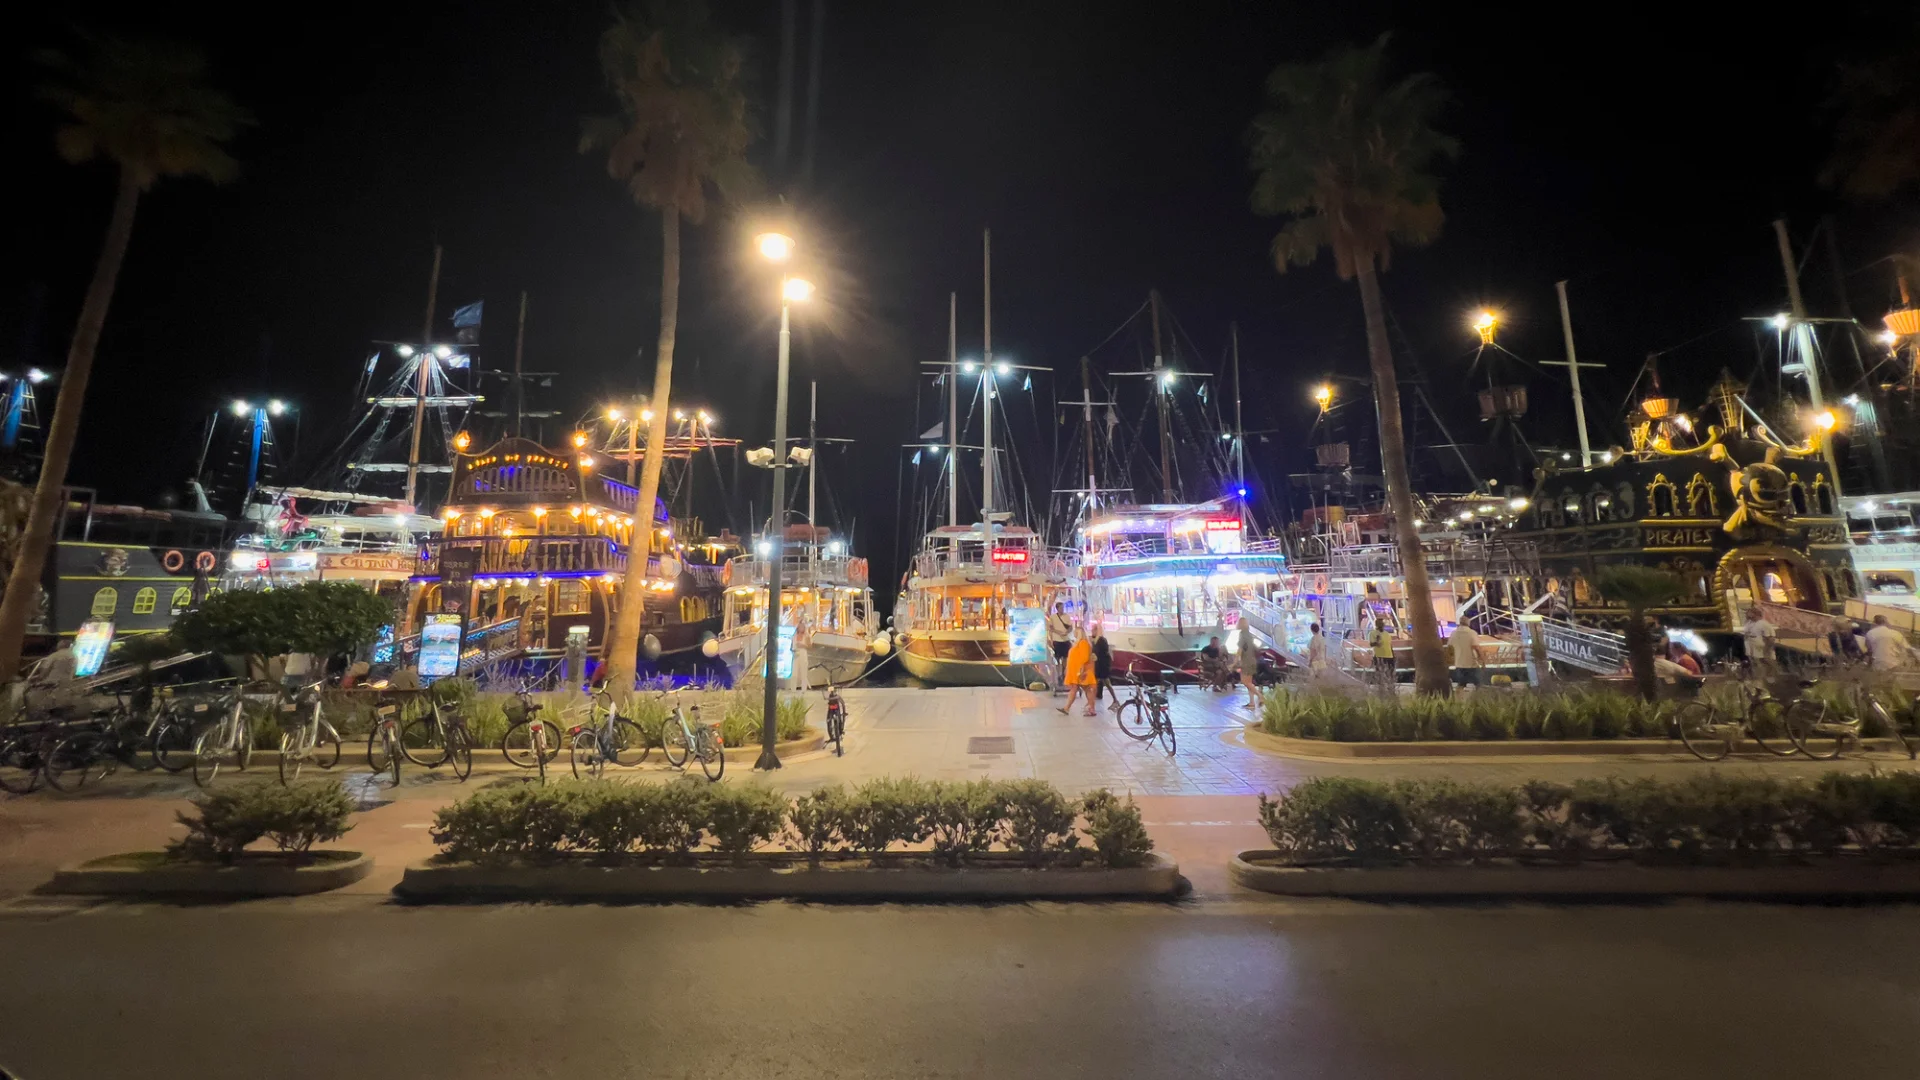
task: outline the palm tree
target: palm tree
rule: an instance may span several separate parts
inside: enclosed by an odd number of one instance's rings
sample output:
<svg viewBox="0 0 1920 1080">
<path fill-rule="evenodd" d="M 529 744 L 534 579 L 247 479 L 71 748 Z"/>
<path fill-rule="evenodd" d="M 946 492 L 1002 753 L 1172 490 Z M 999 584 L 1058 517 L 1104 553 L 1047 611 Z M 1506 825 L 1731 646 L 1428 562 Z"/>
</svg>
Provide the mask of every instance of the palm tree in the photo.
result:
<svg viewBox="0 0 1920 1080">
<path fill-rule="evenodd" d="M 1621 604 L 1628 609 L 1629 619 L 1624 631 L 1629 667 L 1637 690 L 1646 701 L 1654 701 L 1656 694 L 1653 643 L 1646 616 L 1647 610 L 1672 599 L 1682 592 L 1682 584 L 1674 575 L 1662 570 L 1631 564 L 1602 566 L 1595 577 L 1595 586 L 1603 597 Z"/>
<path fill-rule="evenodd" d="M 620 114 L 585 123 L 580 151 L 605 150 L 609 175 L 625 184 L 636 202 L 659 212 L 662 230 L 661 315 L 650 423 L 627 571 L 605 660 L 610 685 L 624 689 L 633 685 L 641 632 L 647 562 L 654 536 L 651 526 L 667 433 L 679 295 L 681 218 L 697 224 L 707 215 L 710 193 L 722 195 L 738 190 L 751 176 L 744 154 L 752 134 L 742 82 L 744 49 L 714 27 L 705 4 L 688 0 L 649 0 L 616 12 L 613 25 L 603 33 L 599 48 L 602 71 L 620 106 Z"/>
<path fill-rule="evenodd" d="M 203 55 L 189 47 L 157 42 L 89 40 L 89 54 L 77 60 L 54 52 L 41 57 L 56 77 L 39 94 L 62 111 L 65 120 L 56 132 L 56 150 L 75 165 L 101 158 L 118 168 L 117 192 L 101 253 L 81 310 L 65 366 L 26 527 L 0 603 L 0 679 L 11 679 L 19 670 L 27 622 L 36 602 L 38 583 L 62 511 L 63 489 L 96 351 L 126 251 L 140 197 L 158 178 L 193 175 L 221 183 L 234 175 L 237 165 L 223 147 L 252 118 L 224 95 L 206 85 L 207 64 Z"/>
<path fill-rule="evenodd" d="M 1421 245 L 1436 237 L 1443 219 L 1432 164 L 1457 153 L 1457 143 L 1431 126 L 1446 96 L 1433 76 L 1418 73 L 1389 84 L 1385 71 L 1386 35 L 1367 47 L 1340 47 L 1317 63 L 1279 65 L 1266 82 L 1266 106 L 1249 129 L 1250 163 L 1257 174 L 1251 200 L 1255 212 L 1287 218 L 1271 246 L 1277 269 L 1313 263 L 1322 248 L 1331 249 L 1339 277 L 1359 281 L 1381 440 L 1383 467 L 1410 614 L 1417 690 L 1445 695 L 1448 679 L 1415 520 L 1396 375 L 1385 326 L 1378 274 L 1388 268 L 1394 243 Z"/>
</svg>

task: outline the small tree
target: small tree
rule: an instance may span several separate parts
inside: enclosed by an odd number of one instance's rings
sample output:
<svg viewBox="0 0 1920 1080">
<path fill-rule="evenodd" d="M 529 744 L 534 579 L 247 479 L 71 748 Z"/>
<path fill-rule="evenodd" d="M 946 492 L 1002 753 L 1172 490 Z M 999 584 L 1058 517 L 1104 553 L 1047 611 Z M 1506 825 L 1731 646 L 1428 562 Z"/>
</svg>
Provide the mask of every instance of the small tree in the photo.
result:
<svg viewBox="0 0 1920 1080">
<path fill-rule="evenodd" d="M 1652 636 L 1646 626 L 1646 612 L 1650 608 L 1670 600 L 1681 593 L 1682 585 L 1678 578 L 1665 571 L 1631 564 L 1602 567 L 1595 578 L 1596 589 L 1606 598 L 1624 605 L 1630 614 L 1625 634 L 1629 665 L 1637 691 L 1648 701 L 1654 700 L 1656 693 Z"/>
<path fill-rule="evenodd" d="M 392 621 L 388 604 L 357 584 L 317 582 L 263 591 L 238 590 L 217 593 L 175 623 L 172 634 L 186 649 L 247 658 L 249 672 L 265 670 L 268 658 L 297 651 L 329 655 L 357 650 L 373 641 L 381 627 Z"/>
</svg>

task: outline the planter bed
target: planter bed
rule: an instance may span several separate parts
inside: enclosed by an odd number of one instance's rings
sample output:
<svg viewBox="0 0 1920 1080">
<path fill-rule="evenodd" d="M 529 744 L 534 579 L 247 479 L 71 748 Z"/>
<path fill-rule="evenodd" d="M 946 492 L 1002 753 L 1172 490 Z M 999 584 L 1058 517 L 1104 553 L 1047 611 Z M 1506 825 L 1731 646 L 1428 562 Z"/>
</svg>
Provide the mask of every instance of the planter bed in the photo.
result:
<svg viewBox="0 0 1920 1080">
<path fill-rule="evenodd" d="M 1243 887 L 1281 895 L 1371 898 L 1645 898 L 1695 896 L 1822 899 L 1920 897 L 1920 860 L 1877 861 L 1845 855 L 1731 865 L 1645 864 L 1621 857 L 1566 863 L 1544 860 L 1496 860 L 1487 864 L 1397 865 L 1293 865 L 1277 850 L 1242 851 L 1229 865 L 1231 881 Z"/>
<path fill-rule="evenodd" d="M 864 859 L 830 858 L 814 869 L 803 856 L 785 852 L 757 852 L 737 861 L 729 856 L 696 855 L 680 865 L 651 865 L 636 861 L 610 864 L 579 856 L 545 864 L 425 862 L 409 866 L 395 892 L 404 899 L 428 902 L 555 899 L 578 900 L 758 899 L 1011 900 L 1118 898 L 1166 898 L 1175 895 L 1182 883 L 1176 863 L 1160 854 L 1149 854 L 1142 866 L 1122 869 L 1099 867 L 1028 867 L 1012 858 L 985 857 L 958 869 L 908 855 L 893 856 L 880 865 Z"/>
<path fill-rule="evenodd" d="M 824 734 L 810 729 L 807 734 L 798 739 L 777 743 L 776 750 L 783 759 L 823 749 L 825 742 Z M 341 765 L 348 768 L 357 766 L 364 767 L 366 738 L 362 736 L 343 737 Z M 749 746 L 726 748 L 724 754 L 728 763 L 751 762 L 757 759 L 761 746 L 756 743 Z M 476 764 L 507 764 L 505 756 L 497 745 L 474 748 L 472 752 Z M 278 749 L 256 748 L 252 755 L 252 767 L 277 766 L 279 758 Z M 567 749 L 563 747 L 549 765 L 549 770 L 567 769 Z M 645 760 L 644 765 L 665 764 L 660 748 L 656 745 Z M 409 761 L 402 766 L 408 770 L 422 768 Z M 313 775 L 324 776 L 327 770 L 320 770 Z M 697 763 L 690 759 L 689 765 L 697 770 Z M 318 766 L 308 765 L 309 770 Z"/>
<path fill-rule="evenodd" d="M 1679 739 L 1596 739 L 1562 740 L 1531 739 L 1340 742 L 1269 735 L 1255 724 L 1247 727 L 1244 738 L 1249 747 L 1288 756 L 1330 759 L 1491 757 L 1570 756 L 1574 757 L 1656 755 L 1692 757 Z M 1881 738 L 1862 739 L 1862 751 L 1893 751 L 1893 741 Z M 1733 753 L 1772 757 L 1757 744 L 1744 740 Z"/>
<path fill-rule="evenodd" d="M 193 862 L 173 858 L 162 852 L 138 852 L 109 856 L 60 869 L 48 887 L 48 892 L 90 895 L 249 897 L 304 895 L 337 889 L 366 877 L 373 867 L 373 857 L 358 851 L 316 851 L 297 858 L 271 853 L 245 853 L 233 864 Z"/>
</svg>

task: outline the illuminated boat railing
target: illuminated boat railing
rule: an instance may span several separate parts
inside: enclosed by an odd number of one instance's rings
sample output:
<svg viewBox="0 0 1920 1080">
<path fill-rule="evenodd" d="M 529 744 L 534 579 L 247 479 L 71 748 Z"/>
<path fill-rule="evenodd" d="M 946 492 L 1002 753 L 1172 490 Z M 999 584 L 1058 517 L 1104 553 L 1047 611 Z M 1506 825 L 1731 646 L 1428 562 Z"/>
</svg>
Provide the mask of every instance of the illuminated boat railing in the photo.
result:
<svg viewBox="0 0 1920 1080">
<path fill-rule="evenodd" d="M 956 550 L 937 548 L 921 552 L 913 560 L 913 573 L 924 580 L 957 576 L 969 581 L 1022 580 L 1031 578 L 1062 579 L 1077 575 L 1080 562 L 1080 551 L 1071 548 L 1007 547 L 993 549 L 993 558 L 988 558 L 986 549 L 977 544 L 961 546 Z"/>
</svg>

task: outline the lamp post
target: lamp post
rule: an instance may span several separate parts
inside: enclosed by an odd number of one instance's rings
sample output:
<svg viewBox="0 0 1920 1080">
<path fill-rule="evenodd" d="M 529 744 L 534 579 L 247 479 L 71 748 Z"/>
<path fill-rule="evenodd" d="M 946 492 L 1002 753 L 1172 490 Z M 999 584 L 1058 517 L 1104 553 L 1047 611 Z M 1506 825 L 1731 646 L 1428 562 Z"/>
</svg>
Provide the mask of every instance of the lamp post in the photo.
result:
<svg viewBox="0 0 1920 1080">
<path fill-rule="evenodd" d="M 790 308 L 793 303 L 806 301 L 814 292 L 811 283 L 789 275 L 782 279 L 773 447 L 772 527 L 767 538 L 768 590 L 767 634 L 763 652 L 765 676 L 761 754 L 755 764 L 756 770 L 773 770 L 782 767 L 776 752 L 778 703 L 778 646 L 781 617 L 785 484 L 785 471 L 788 467 L 786 439 L 790 345 Z M 781 233 L 767 233 L 757 238 L 758 251 L 771 262 L 784 263 L 792 257 L 794 241 Z"/>
</svg>

